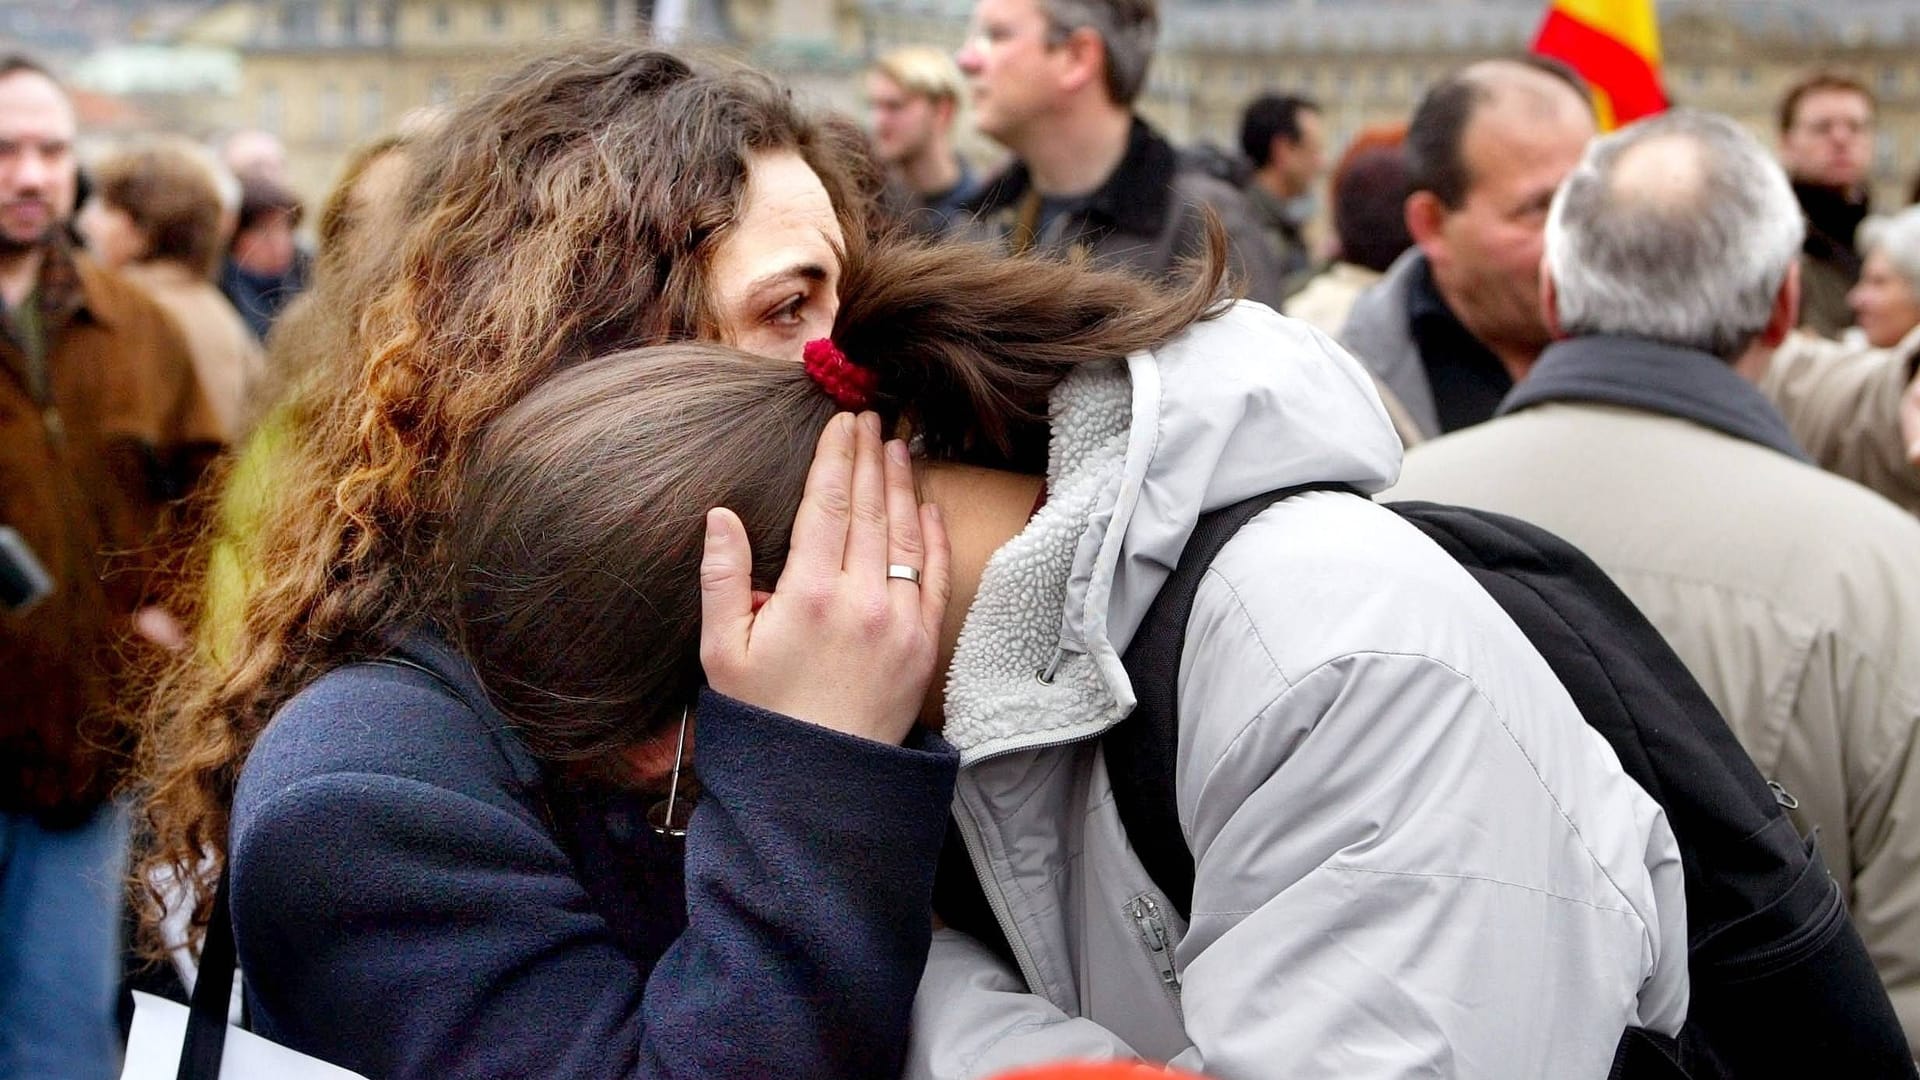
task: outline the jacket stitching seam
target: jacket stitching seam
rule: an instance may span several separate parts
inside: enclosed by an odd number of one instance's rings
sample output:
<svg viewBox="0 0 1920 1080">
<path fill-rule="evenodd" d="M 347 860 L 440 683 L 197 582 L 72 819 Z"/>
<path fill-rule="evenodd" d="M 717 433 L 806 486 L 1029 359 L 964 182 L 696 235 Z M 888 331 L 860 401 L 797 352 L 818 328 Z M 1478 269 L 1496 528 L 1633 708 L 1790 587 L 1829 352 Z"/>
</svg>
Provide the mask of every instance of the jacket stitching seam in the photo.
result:
<svg viewBox="0 0 1920 1080">
<path fill-rule="evenodd" d="M 1639 913 L 1630 907 L 1610 906 L 1521 883 L 1484 875 L 1458 873 L 1402 871 L 1328 864 L 1321 865 L 1318 869 L 1333 872 L 1409 878 L 1472 881 L 1506 887 L 1540 895 L 1556 900 L 1601 911 L 1627 916 L 1638 921 Z M 1235 917 L 1255 914 L 1260 908 L 1239 910 L 1195 910 L 1194 918 L 1205 916 Z"/>
<path fill-rule="evenodd" d="M 1534 775 L 1538 786 L 1573 835 L 1593 866 L 1618 896 L 1632 908 L 1624 890 L 1599 858 L 1540 771 L 1537 764 L 1512 730 L 1503 713 L 1472 677 L 1443 660 L 1423 653 L 1380 650 L 1358 650 L 1327 659 L 1292 683 L 1244 724 L 1207 771 L 1206 783 L 1209 783 L 1255 725 L 1302 683 L 1342 662 L 1366 656 L 1394 657 L 1424 661 L 1446 670 L 1464 682 L 1489 709 L 1510 742 Z M 1235 592 L 1235 602 L 1243 618 L 1258 638 L 1258 631 L 1247 608 Z M 1276 674 L 1285 681 L 1285 675 L 1279 671 L 1276 660 Z M 1645 930 L 1651 936 L 1651 927 Z"/>
<path fill-rule="evenodd" d="M 1284 683 L 1284 689 L 1265 705 L 1242 729 L 1235 737 L 1234 742 L 1272 706 L 1273 702 L 1293 688 L 1295 684 L 1287 675 L 1256 621 L 1252 617 L 1249 607 L 1233 582 L 1214 566 L 1209 566 L 1204 577 L 1216 580 L 1227 590 L 1244 622 L 1272 666 L 1274 674 Z"/>
</svg>

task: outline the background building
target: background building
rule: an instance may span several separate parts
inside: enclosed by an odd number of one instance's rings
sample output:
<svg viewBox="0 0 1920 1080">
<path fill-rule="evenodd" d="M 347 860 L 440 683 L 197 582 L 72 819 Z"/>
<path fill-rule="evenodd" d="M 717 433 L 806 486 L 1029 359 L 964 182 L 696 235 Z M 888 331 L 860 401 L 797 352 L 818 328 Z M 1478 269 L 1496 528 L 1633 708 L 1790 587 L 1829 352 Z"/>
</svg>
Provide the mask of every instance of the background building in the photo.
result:
<svg viewBox="0 0 1920 1080">
<path fill-rule="evenodd" d="M 23 43 L 62 64 L 83 89 L 127 98 L 138 113 L 196 137 L 255 125 L 278 133 L 289 146 L 291 171 L 309 199 L 325 191 L 347 149 L 506 70 L 524 55 L 570 40 L 641 36 L 655 21 L 673 25 L 675 38 L 738 52 L 791 80 L 803 93 L 840 108 L 859 110 L 859 72 L 871 58 L 898 44 L 923 43 L 959 47 L 973 0 L 222 0 L 0 0 L 0 44 Z M 1162 0 L 1164 31 L 1142 110 L 1177 139 L 1231 145 L 1243 103 L 1263 89 L 1299 90 L 1322 101 L 1335 148 L 1362 124 L 1404 118 L 1427 85 L 1442 72 L 1478 57 L 1524 51 L 1544 12 L 1545 0 Z M 1777 98 L 1796 76 L 1817 66 L 1846 70 L 1874 87 L 1882 102 L 1876 175 L 1882 206 L 1895 204 L 1920 169 L 1920 0 L 1671 0 L 1660 4 L 1667 85 L 1673 100 L 1733 114 L 1772 142 Z"/>
</svg>

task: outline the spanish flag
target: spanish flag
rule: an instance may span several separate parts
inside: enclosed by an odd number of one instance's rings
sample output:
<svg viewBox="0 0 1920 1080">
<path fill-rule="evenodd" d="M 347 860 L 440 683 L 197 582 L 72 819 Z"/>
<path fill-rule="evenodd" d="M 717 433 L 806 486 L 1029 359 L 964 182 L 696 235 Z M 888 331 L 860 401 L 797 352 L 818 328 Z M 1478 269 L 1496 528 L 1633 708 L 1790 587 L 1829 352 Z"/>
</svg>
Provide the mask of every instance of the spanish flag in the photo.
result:
<svg viewBox="0 0 1920 1080">
<path fill-rule="evenodd" d="M 1547 14 L 1533 44 L 1533 52 L 1566 62 L 1591 84 L 1600 130 L 1605 131 L 1666 110 L 1668 103 L 1660 81 L 1661 56 L 1654 0 L 1551 0 Z"/>
</svg>

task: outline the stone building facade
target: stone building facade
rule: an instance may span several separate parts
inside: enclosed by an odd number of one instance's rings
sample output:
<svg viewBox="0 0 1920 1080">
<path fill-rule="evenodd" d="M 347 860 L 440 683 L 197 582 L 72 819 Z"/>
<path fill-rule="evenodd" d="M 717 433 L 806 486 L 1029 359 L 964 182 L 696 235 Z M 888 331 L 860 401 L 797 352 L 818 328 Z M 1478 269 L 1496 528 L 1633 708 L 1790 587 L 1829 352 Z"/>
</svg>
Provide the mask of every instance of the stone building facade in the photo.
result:
<svg viewBox="0 0 1920 1080">
<path fill-rule="evenodd" d="M 317 198 L 350 146 L 398 125 L 413 110 L 443 102 L 528 54 L 568 40 L 642 35 L 660 0 L 240 0 L 207 26 L 242 55 L 240 90 L 230 102 L 210 104 L 210 126 L 260 126 L 282 135 L 305 193 Z M 1323 103 L 1334 147 L 1365 123 L 1404 119 L 1423 90 L 1444 71 L 1480 57 L 1523 52 L 1544 11 L 1544 0 L 1162 0 L 1164 29 L 1142 110 L 1179 140 L 1232 144 L 1241 106 L 1266 88 L 1303 92 Z M 1920 3 L 1915 0 L 1671 0 L 1660 4 L 1667 85 L 1674 100 L 1730 113 L 1772 140 L 1777 100 L 1795 76 L 1819 66 L 1848 71 L 1874 87 L 1882 102 L 1876 175 L 1882 205 L 1891 205 L 1920 171 Z M 964 35 L 972 0 L 685 0 L 689 39 L 732 49 L 784 74 L 811 95 L 844 108 L 858 109 L 858 72 L 869 59 L 898 44 L 927 43 L 957 48 Z"/>
</svg>

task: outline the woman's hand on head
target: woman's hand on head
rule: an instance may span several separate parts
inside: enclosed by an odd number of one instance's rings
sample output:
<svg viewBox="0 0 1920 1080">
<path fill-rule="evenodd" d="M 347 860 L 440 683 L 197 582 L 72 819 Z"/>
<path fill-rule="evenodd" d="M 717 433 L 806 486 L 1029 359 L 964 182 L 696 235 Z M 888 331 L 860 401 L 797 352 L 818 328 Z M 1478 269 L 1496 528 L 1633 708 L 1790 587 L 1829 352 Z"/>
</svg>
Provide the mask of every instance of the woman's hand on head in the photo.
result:
<svg viewBox="0 0 1920 1080">
<path fill-rule="evenodd" d="M 748 538 L 739 518 L 724 508 L 708 512 L 701 576 L 702 606 L 701 658 L 711 688 L 741 701 L 852 735 L 897 744 L 909 733 L 935 671 L 942 620 L 950 593 L 948 541 L 936 507 L 918 503 L 905 445 L 883 442 L 878 416 L 840 414 L 829 422 L 818 443 L 793 531 L 786 565 L 772 595 L 756 606 Z M 921 570 L 920 583 L 887 577 L 893 564 Z"/>
</svg>

